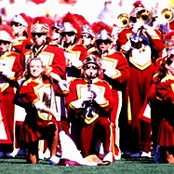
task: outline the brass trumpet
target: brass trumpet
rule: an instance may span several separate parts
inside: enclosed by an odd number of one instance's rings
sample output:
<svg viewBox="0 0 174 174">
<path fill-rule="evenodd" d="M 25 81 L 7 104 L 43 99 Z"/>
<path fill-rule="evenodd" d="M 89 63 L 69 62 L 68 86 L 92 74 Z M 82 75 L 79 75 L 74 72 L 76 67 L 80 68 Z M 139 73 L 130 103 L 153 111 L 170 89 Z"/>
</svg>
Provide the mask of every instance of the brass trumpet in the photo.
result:
<svg viewBox="0 0 174 174">
<path fill-rule="evenodd" d="M 127 27 L 128 26 L 130 21 L 129 16 L 127 13 L 122 13 L 118 15 L 116 24 L 117 24 L 118 27 L 123 28 Z"/>
<path fill-rule="evenodd" d="M 152 13 L 149 11 L 145 9 L 141 9 L 143 10 L 138 11 L 136 15 L 136 18 L 140 20 L 145 24 L 150 24 L 148 23 L 152 22 Z"/>
<path fill-rule="evenodd" d="M 174 13 L 173 9 L 169 8 L 165 8 L 161 11 L 161 15 L 163 19 L 164 19 L 166 23 L 171 22 L 174 18 Z"/>
</svg>

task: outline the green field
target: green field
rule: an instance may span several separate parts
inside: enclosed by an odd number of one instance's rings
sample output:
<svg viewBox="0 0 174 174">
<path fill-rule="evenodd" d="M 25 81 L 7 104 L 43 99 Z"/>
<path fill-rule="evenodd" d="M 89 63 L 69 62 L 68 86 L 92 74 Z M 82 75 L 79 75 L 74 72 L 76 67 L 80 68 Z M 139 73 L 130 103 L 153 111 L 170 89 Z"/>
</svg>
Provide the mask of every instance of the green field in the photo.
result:
<svg viewBox="0 0 174 174">
<path fill-rule="evenodd" d="M 174 174 L 174 165 L 170 164 L 154 164 L 153 160 L 151 159 L 127 159 L 123 158 L 119 161 L 114 161 L 111 165 L 107 166 L 92 166 L 94 167 L 88 166 L 55 166 L 49 165 L 49 161 L 47 160 L 42 160 L 37 164 L 27 164 L 25 159 L 21 157 L 18 157 L 14 159 L 0 159 L 0 174 Z"/>
</svg>

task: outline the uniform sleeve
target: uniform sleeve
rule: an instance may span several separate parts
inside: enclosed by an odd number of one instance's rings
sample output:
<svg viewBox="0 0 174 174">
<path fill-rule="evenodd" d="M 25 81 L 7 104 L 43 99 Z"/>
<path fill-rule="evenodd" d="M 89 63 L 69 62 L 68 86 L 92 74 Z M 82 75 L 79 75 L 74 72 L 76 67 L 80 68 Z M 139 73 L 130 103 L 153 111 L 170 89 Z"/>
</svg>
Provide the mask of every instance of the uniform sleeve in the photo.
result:
<svg viewBox="0 0 174 174">
<path fill-rule="evenodd" d="M 31 104 L 32 105 L 34 101 L 38 100 L 37 99 L 37 95 L 35 93 L 32 85 L 28 84 L 29 85 L 24 85 L 20 88 L 19 92 L 19 96 L 23 103 L 24 102 L 26 104 Z"/>
<path fill-rule="evenodd" d="M 64 76 L 66 72 L 66 65 L 64 52 L 62 48 L 59 48 L 55 46 L 54 48 L 55 50 L 55 54 L 52 64 L 51 63 L 52 72 L 57 73 L 60 77 L 64 77 Z"/>
<path fill-rule="evenodd" d="M 165 101 L 169 101 L 174 104 L 174 90 L 171 88 L 174 88 L 174 83 L 170 83 L 169 81 L 164 81 L 166 82 L 162 82 L 157 85 L 157 98 L 162 99 Z"/>
</svg>

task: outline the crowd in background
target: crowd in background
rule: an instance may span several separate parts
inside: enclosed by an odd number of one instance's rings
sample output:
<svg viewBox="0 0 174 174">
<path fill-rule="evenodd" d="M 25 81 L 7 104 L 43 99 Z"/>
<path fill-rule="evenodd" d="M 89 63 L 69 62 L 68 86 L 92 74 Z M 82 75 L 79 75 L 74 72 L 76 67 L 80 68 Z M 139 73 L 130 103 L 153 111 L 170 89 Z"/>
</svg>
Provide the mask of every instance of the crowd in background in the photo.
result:
<svg viewBox="0 0 174 174">
<path fill-rule="evenodd" d="M 128 11 L 123 8 L 117 10 L 112 7 L 124 7 L 125 0 L 117 2 L 108 0 L 100 4 L 101 9 L 96 16 L 88 11 L 86 15 L 79 14 L 75 9 L 64 12 L 45 10 L 40 10 L 34 15 L 23 12 L 17 13 L 13 17 L 8 16 L 8 9 L 1 9 L 0 41 L 0 158 L 14 158 L 21 154 L 27 156 L 27 162 L 36 164 L 39 160 L 48 159 L 54 165 L 67 163 L 71 161 L 71 165 L 107 165 L 122 158 L 153 158 L 155 163 L 174 163 L 174 136 L 173 110 L 174 92 L 173 88 L 174 80 L 174 10 L 172 6 L 172 0 L 165 8 L 159 1 L 149 7 L 141 1 L 133 1 Z M 81 156 L 81 160 L 71 155 L 65 155 L 74 144 Z M 58 3 L 74 7 L 79 3 L 77 1 Z M 46 4 L 45 0 L 31 3 Z M 43 15 L 37 13 L 45 11 Z M 65 142 L 68 138 L 71 143 Z"/>
</svg>

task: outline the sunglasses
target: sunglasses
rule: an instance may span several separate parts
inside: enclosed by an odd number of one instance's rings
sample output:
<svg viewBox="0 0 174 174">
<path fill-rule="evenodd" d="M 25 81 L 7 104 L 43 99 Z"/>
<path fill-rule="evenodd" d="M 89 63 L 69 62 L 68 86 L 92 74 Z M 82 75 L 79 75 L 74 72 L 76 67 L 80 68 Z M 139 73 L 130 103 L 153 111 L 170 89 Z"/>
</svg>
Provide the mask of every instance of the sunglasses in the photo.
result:
<svg viewBox="0 0 174 174">
<path fill-rule="evenodd" d="M 99 40 L 98 39 L 97 44 L 100 45 L 103 43 L 106 45 L 112 43 L 110 41 L 106 40 Z"/>
<path fill-rule="evenodd" d="M 22 24 L 18 22 L 13 21 L 13 22 L 10 23 L 10 26 L 14 26 L 13 25 L 16 27 L 22 26 Z"/>
<path fill-rule="evenodd" d="M 91 36 L 89 35 L 81 35 L 81 38 L 91 38 Z"/>
<path fill-rule="evenodd" d="M 43 36 L 44 35 L 46 34 L 44 33 L 32 33 L 32 37 L 38 36 L 39 37 Z"/>
<path fill-rule="evenodd" d="M 72 36 L 76 34 L 73 32 L 64 32 L 60 34 L 62 35 L 60 36 L 65 37 L 67 35 L 68 36 Z"/>
<path fill-rule="evenodd" d="M 91 69 L 95 70 L 98 69 L 98 66 L 94 65 L 86 65 L 84 68 L 85 70 L 93 68 Z"/>
<path fill-rule="evenodd" d="M 8 41 L 0 40 L 0 45 L 3 44 L 3 45 L 10 44 L 10 42 Z"/>
</svg>

